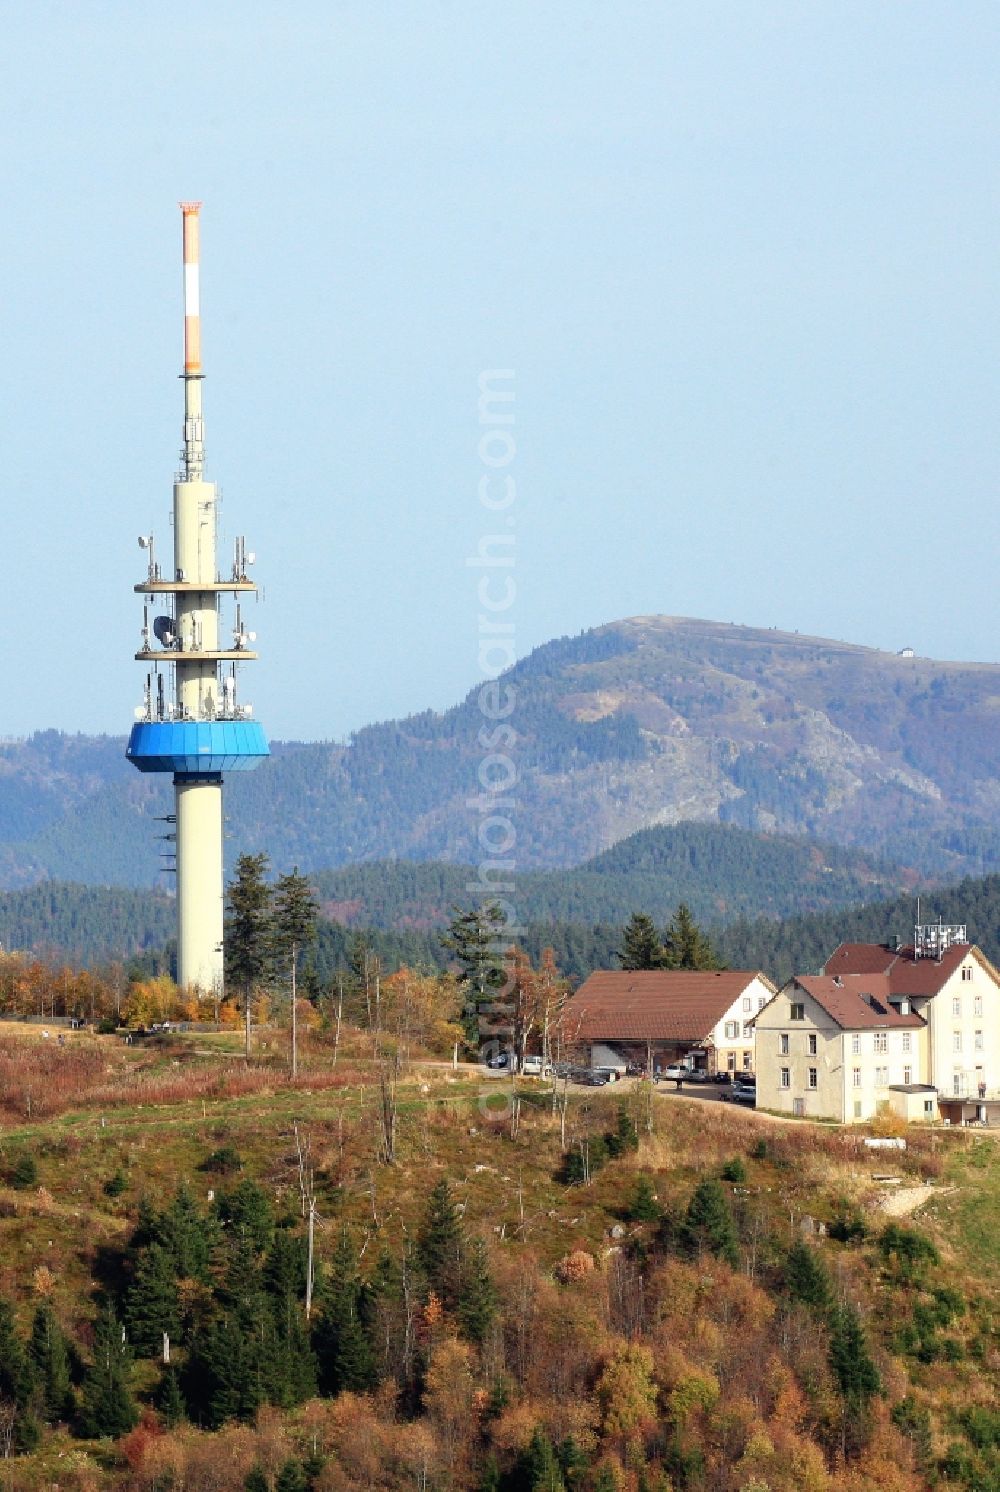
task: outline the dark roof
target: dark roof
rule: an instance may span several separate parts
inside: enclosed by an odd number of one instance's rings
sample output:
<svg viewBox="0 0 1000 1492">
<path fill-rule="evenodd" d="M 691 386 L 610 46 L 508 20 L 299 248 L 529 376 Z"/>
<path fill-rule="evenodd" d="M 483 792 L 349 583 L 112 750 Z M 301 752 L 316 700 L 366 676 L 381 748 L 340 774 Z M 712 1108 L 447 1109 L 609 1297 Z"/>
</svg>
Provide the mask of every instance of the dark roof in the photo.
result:
<svg viewBox="0 0 1000 1492">
<path fill-rule="evenodd" d="M 681 1042 L 703 1040 L 755 979 L 759 979 L 769 994 L 775 989 L 765 974 L 755 971 L 594 971 L 564 1007 L 563 1028 L 569 1039 L 602 1040 L 671 1040 Z"/>
<path fill-rule="evenodd" d="M 913 1012 L 903 1015 L 889 1003 L 891 980 L 884 974 L 848 974 L 832 976 L 797 976 L 792 982 L 812 997 L 842 1029 L 855 1030 L 894 1028 L 921 1028 L 926 1024 L 923 1018 Z"/>
<path fill-rule="evenodd" d="M 824 970 L 824 974 L 847 974 L 886 973 L 890 979 L 890 994 L 895 998 L 906 996 L 935 996 L 971 952 L 979 963 L 996 978 L 995 971 L 973 944 L 954 944 L 938 958 L 930 957 L 915 958 L 912 945 L 894 950 L 883 945 L 844 943 L 839 946 L 827 961 Z"/>
<path fill-rule="evenodd" d="M 934 1085 L 926 1084 L 913 1083 L 909 1084 L 889 1084 L 890 1091 L 896 1091 L 909 1094 L 930 1093 L 934 1093 L 937 1091 Z"/>
</svg>

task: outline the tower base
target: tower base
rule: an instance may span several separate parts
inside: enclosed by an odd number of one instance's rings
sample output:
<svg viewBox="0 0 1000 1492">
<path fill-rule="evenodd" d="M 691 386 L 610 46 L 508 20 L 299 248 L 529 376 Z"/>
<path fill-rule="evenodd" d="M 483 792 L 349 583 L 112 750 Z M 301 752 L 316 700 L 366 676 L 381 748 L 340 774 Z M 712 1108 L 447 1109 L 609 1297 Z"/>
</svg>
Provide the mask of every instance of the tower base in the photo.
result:
<svg viewBox="0 0 1000 1492">
<path fill-rule="evenodd" d="M 223 826 L 221 777 L 183 777 L 175 775 L 178 936 L 177 983 L 182 988 L 194 988 L 203 996 L 221 998 L 223 987 Z"/>
</svg>

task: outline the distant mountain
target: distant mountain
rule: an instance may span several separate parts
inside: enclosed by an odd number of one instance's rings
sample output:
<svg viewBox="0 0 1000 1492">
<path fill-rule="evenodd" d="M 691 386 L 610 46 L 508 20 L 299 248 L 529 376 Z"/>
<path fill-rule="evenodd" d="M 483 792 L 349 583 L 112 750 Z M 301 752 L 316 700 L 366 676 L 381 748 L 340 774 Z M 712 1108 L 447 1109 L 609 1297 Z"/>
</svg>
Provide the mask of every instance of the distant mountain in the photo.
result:
<svg viewBox="0 0 1000 1492">
<path fill-rule="evenodd" d="M 665 925 L 682 899 L 701 921 L 715 925 L 741 917 L 780 917 L 813 910 L 841 908 L 864 899 L 891 895 L 912 885 L 912 877 L 855 851 L 712 824 L 686 824 L 640 831 L 577 869 L 519 873 L 510 899 L 521 925 L 530 925 L 537 940 L 555 925 L 619 928 L 635 910 L 644 910 Z M 85 963 L 163 947 L 174 936 L 174 901 L 161 893 L 48 882 L 0 895 L 0 939 L 10 948 L 55 950 Z M 400 937 L 400 956 L 425 958 L 439 950 L 436 934 L 449 920 L 455 907 L 471 905 L 476 868 L 439 862 L 376 861 L 312 874 L 326 919 L 348 929 L 374 929 Z"/>
<path fill-rule="evenodd" d="M 579 864 L 639 829 L 697 819 L 851 845 L 924 874 L 950 877 L 1000 868 L 1000 783 L 996 747 L 1000 710 L 1000 665 L 938 662 L 791 634 L 668 617 L 639 617 L 541 646 L 504 676 L 516 692 L 510 755 L 519 774 L 511 792 L 517 871 Z M 488 751 L 477 690 L 452 709 L 366 727 L 345 744 L 284 745 L 256 773 L 235 776 L 226 791 L 230 849 L 267 849 L 278 867 L 312 869 L 387 858 L 477 862 L 479 767 Z M 0 749 L 0 885 L 13 886 L 46 877 L 94 882 L 150 885 L 158 875 L 154 815 L 171 809 L 169 784 L 143 779 L 123 762 L 123 743 L 45 734 Z"/>
<path fill-rule="evenodd" d="M 913 884 L 912 876 L 853 851 L 784 836 L 770 836 L 718 824 L 683 824 L 640 831 L 572 870 L 528 871 L 516 874 L 510 899 L 520 920 L 541 925 L 554 923 L 621 924 L 636 910 L 644 910 L 665 924 L 681 900 L 686 901 L 699 921 L 720 923 L 742 916 L 785 916 L 797 912 L 842 907 L 876 896 L 889 896 Z M 327 915 L 347 925 L 420 930 L 444 926 L 455 907 L 469 905 L 476 868 L 439 862 L 373 861 L 313 874 Z"/>
</svg>

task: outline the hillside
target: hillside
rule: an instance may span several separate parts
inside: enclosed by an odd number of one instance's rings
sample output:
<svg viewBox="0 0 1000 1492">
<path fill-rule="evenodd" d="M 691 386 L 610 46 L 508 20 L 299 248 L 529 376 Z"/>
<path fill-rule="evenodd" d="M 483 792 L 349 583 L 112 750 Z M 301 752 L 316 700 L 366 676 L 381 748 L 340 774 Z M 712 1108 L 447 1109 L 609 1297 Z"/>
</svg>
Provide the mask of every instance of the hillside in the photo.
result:
<svg viewBox="0 0 1000 1492">
<path fill-rule="evenodd" d="M 981 873 L 1000 866 L 1000 782 L 996 760 L 1000 666 L 901 657 L 865 647 L 770 631 L 664 616 L 622 621 L 538 648 L 504 677 L 515 690 L 511 755 L 519 774 L 512 796 L 518 871 L 578 864 L 641 828 L 698 819 L 849 844 L 937 877 Z M 469 806 L 486 749 L 478 737 L 484 722 L 476 690 L 451 710 L 371 725 L 343 744 L 282 745 L 259 771 L 234 777 L 226 797 L 232 848 L 267 849 L 278 866 L 313 869 L 379 859 L 477 861 L 479 812 Z M 120 743 L 69 738 L 49 732 L 0 748 L 0 883 L 13 887 L 45 876 L 108 884 L 151 884 L 158 873 L 153 815 L 170 810 L 169 784 L 145 782 L 123 762 Z"/>
<path fill-rule="evenodd" d="M 885 1187 L 886 1154 L 864 1150 L 859 1134 L 734 1111 L 728 1104 L 636 1089 L 568 1092 L 563 1113 L 529 1080 L 513 1121 L 504 1080 L 486 1104 L 478 1071 L 407 1063 L 394 1090 L 393 1150 L 387 1159 L 369 1032 L 345 1031 L 336 1068 L 329 1033 L 303 1041 L 304 1074 L 293 1084 L 263 1041 L 252 1066 L 239 1055 L 239 1036 L 168 1038 L 132 1046 L 71 1032 L 65 1048 L 40 1040 L 37 1026 L 0 1034 L 4 1151 L 0 1168 L 0 1368 L 7 1386 L 4 1485 L 30 1492 L 152 1492 L 188 1488 L 390 1492 L 399 1488 L 574 1492 L 848 1492 L 921 1492 L 930 1485 L 986 1492 L 1000 1473 L 995 1216 L 1000 1190 L 1000 1150 L 972 1132 L 912 1132 Z M 316 1207 L 315 1256 L 322 1280 L 308 1312 L 305 1194 Z"/>
</svg>

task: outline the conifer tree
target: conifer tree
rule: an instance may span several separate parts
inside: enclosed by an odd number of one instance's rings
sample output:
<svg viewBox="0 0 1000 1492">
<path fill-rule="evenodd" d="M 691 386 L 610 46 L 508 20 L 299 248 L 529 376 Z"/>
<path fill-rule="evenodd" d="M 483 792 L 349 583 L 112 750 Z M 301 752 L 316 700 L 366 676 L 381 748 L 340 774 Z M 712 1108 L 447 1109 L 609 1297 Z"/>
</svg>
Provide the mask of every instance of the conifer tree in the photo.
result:
<svg viewBox="0 0 1000 1492">
<path fill-rule="evenodd" d="M 787 1256 L 784 1277 L 785 1289 L 791 1298 L 801 1302 L 819 1313 L 826 1313 L 832 1305 L 832 1291 L 829 1275 L 821 1259 L 805 1242 L 799 1240 L 792 1245 Z"/>
<path fill-rule="evenodd" d="M 429 1284 L 447 1308 L 452 1309 L 456 1306 L 462 1264 L 463 1246 L 462 1228 L 447 1180 L 441 1177 L 431 1192 L 417 1240 L 417 1257 Z"/>
<path fill-rule="evenodd" d="M 185 1181 L 179 1188 L 169 1208 L 156 1218 L 153 1229 L 153 1241 L 161 1243 L 170 1256 L 178 1278 L 197 1279 L 206 1284 L 210 1282 L 213 1250 L 218 1240 L 218 1229 L 213 1218 L 204 1216 L 194 1200 Z"/>
<path fill-rule="evenodd" d="M 739 1263 L 738 1236 L 728 1199 L 719 1181 L 709 1177 L 698 1184 L 688 1206 L 685 1222 L 685 1232 L 689 1246 L 693 1249 L 704 1247 L 736 1268 Z"/>
<path fill-rule="evenodd" d="M 666 930 L 663 942 L 664 958 L 664 967 L 675 970 L 718 970 L 724 967 L 707 938 L 698 927 L 687 904 L 681 902 Z"/>
<path fill-rule="evenodd" d="M 364 1327 L 362 1301 L 365 1294 L 358 1275 L 356 1255 L 348 1232 L 343 1228 L 328 1273 L 319 1290 L 319 1311 L 313 1335 L 313 1341 L 319 1368 L 320 1388 L 331 1396 L 344 1390 L 363 1391 L 376 1385 L 377 1376 L 371 1345 Z"/>
<path fill-rule="evenodd" d="M 167 1428 L 173 1428 L 185 1418 L 186 1410 L 176 1367 L 172 1365 L 165 1366 L 154 1395 L 154 1402 Z"/>
<path fill-rule="evenodd" d="M 254 986 L 267 974 L 272 954 L 271 889 L 265 880 L 269 861 L 265 852 L 254 855 L 242 854 L 237 861 L 234 877 L 227 888 L 224 939 L 226 979 L 241 990 L 244 1010 L 246 1059 L 250 1059 L 251 1010 Z"/>
<path fill-rule="evenodd" d="M 522 1458 L 518 1483 L 530 1492 L 567 1492 L 559 1464 L 548 1436 L 540 1429 L 536 1428 L 528 1447 Z"/>
<path fill-rule="evenodd" d="M 110 1302 L 101 1312 L 95 1330 L 93 1361 L 85 1374 L 82 1389 L 81 1426 L 85 1435 L 94 1438 L 120 1436 L 134 1427 L 140 1417 L 131 1390 L 131 1355 L 124 1337 L 124 1330 Z"/>
<path fill-rule="evenodd" d="M 43 1301 L 37 1308 L 33 1317 L 29 1351 L 44 1413 L 50 1421 L 66 1420 L 71 1416 L 74 1405 L 71 1382 L 69 1345 L 47 1301 Z"/>
<path fill-rule="evenodd" d="M 315 942 L 319 908 L 314 891 L 307 879 L 299 874 L 296 866 L 293 872 L 278 879 L 274 890 L 272 936 L 274 956 L 280 965 L 288 969 L 290 978 L 291 1023 L 291 1069 L 293 1077 L 297 1075 L 298 1065 L 297 1034 L 297 973 L 300 957 L 309 945 Z"/>
<path fill-rule="evenodd" d="M 661 939 L 652 920 L 647 914 L 638 912 L 633 914 L 624 928 L 622 943 L 618 956 L 624 970 L 637 971 L 657 970 L 664 966 L 665 953 Z"/>
<path fill-rule="evenodd" d="M 215 1205 L 217 1215 L 229 1234 L 234 1237 L 245 1238 L 256 1252 L 265 1252 L 271 1240 L 274 1227 L 273 1211 L 267 1197 L 259 1186 L 249 1178 L 243 1178 L 232 1191 L 219 1193 Z"/>
<path fill-rule="evenodd" d="M 639 1222 L 656 1221 L 661 1217 L 661 1209 L 656 1199 L 651 1180 L 646 1174 L 640 1174 L 636 1179 L 633 1195 L 627 1209 L 628 1220 Z"/>
<path fill-rule="evenodd" d="M 482 1238 L 476 1237 L 465 1251 L 465 1257 L 461 1273 L 457 1309 L 457 1314 L 464 1333 L 472 1341 L 480 1344 L 485 1340 L 496 1315 L 497 1304 L 496 1293 L 489 1267 L 486 1245 Z"/>
<path fill-rule="evenodd" d="M 170 1254 L 162 1245 L 154 1243 L 141 1251 L 136 1262 L 134 1277 L 126 1299 L 125 1317 L 129 1341 L 141 1356 L 155 1356 L 160 1354 L 164 1332 L 174 1339 L 180 1332 L 180 1312 L 177 1285 L 178 1271 Z"/>
<path fill-rule="evenodd" d="M 30 1406 L 36 1386 L 32 1361 L 28 1351 L 15 1331 L 13 1312 L 8 1302 L 0 1297 L 0 1398 L 13 1404 L 16 1414 L 12 1435 L 13 1446 L 20 1452 L 28 1452 L 34 1448 L 40 1437 L 40 1428 Z"/>
<path fill-rule="evenodd" d="M 258 1461 L 251 1469 L 247 1475 L 243 1484 L 244 1492 L 271 1492 L 271 1485 L 264 1469 Z"/>
<path fill-rule="evenodd" d="M 481 1469 L 477 1486 L 477 1492 L 500 1492 L 501 1482 L 499 1468 L 495 1454 L 490 1452 L 484 1461 Z"/>
<path fill-rule="evenodd" d="M 302 1465 L 297 1459 L 291 1458 L 285 1462 L 278 1475 L 275 1482 L 275 1492 L 308 1492 L 308 1482 Z"/>
</svg>

